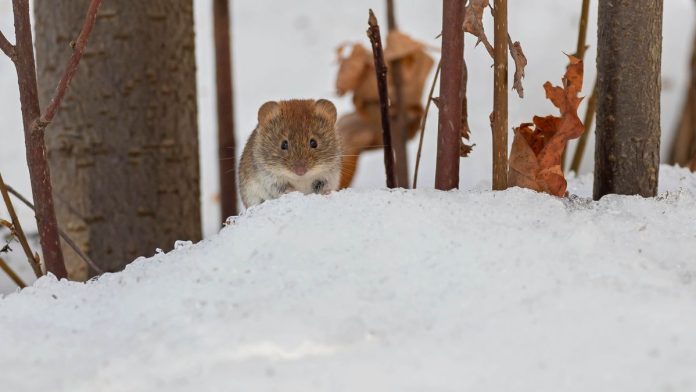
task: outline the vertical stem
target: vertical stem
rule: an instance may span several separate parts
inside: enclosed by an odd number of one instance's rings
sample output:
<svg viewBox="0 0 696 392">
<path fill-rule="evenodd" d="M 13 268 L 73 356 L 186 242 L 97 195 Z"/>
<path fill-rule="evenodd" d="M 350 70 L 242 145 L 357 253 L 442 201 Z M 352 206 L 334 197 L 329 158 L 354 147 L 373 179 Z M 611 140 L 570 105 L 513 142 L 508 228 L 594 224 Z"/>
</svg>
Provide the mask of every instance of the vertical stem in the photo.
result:
<svg viewBox="0 0 696 392">
<path fill-rule="evenodd" d="M 587 45 L 586 45 L 589 16 L 589 10 L 590 0 L 583 0 L 581 8 L 581 12 L 576 50 L 576 52 L 574 56 L 581 60 L 584 60 Z M 589 101 L 585 118 L 585 131 L 578 141 L 577 147 L 573 157 L 573 162 L 571 165 L 571 171 L 575 171 L 576 175 L 581 162 L 587 140 L 587 135 L 591 127 L 587 127 L 587 121 L 592 122 L 594 117 L 588 118 L 590 111 L 593 117 L 594 115 L 594 108 L 590 110 Z M 562 170 L 565 171 L 566 165 L 566 159 L 568 148 L 568 142 L 566 144 L 562 154 L 561 164 Z M 592 95 L 595 94 L 593 89 Z"/>
<path fill-rule="evenodd" d="M 493 190 L 503 190 L 507 188 L 508 152 L 508 42 L 507 9 L 507 0 L 495 0 L 494 41 L 494 111 L 492 124 L 493 128 Z"/>
<path fill-rule="evenodd" d="M 394 149 L 395 163 L 396 187 L 409 188 L 408 171 L 408 158 L 406 150 L 407 134 L 407 128 L 406 107 L 403 90 L 402 64 L 401 60 L 396 59 L 389 62 L 389 67 L 391 74 L 391 79 L 394 90 L 392 103 L 395 108 L 394 117 L 394 122 L 391 128 L 392 133 L 391 138 Z M 397 25 L 393 0 L 387 0 L 387 4 L 388 28 L 390 32 L 397 30 Z"/>
<path fill-rule="evenodd" d="M 396 21 L 395 14 L 394 0 L 386 0 L 387 2 L 387 23 L 388 31 L 398 30 L 398 26 Z"/>
<path fill-rule="evenodd" d="M 584 60 L 587 44 L 586 46 L 589 15 L 589 10 L 590 0 L 583 0 L 582 4 L 580 21 L 579 26 L 578 37 L 576 50 L 575 57 L 579 58 L 580 60 Z"/>
<path fill-rule="evenodd" d="M 433 96 L 435 87 L 439 77 L 441 70 L 441 62 L 438 62 L 437 68 L 432 82 L 426 103 L 424 113 L 421 121 L 420 128 L 420 133 L 417 154 L 416 159 L 416 163 L 414 171 L 414 175 L 412 188 L 415 189 L 417 188 L 417 184 L 420 162 L 422 154 L 422 149 L 423 145 L 425 128 L 430 107 L 433 100 Z"/>
<path fill-rule="evenodd" d="M 442 45 L 439 110 L 438 136 L 436 165 L 435 188 L 441 190 L 448 190 L 458 188 L 459 184 L 459 166 L 461 137 L 460 132 L 462 103 L 462 81 L 464 38 L 462 28 L 464 17 L 464 2 L 459 0 L 443 0 L 443 14 Z"/>
<path fill-rule="evenodd" d="M 59 278 L 65 278 L 67 274 L 61 249 L 53 199 L 51 182 L 43 131 L 37 125 L 40 115 L 32 33 L 30 21 L 28 0 L 13 0 L 13 8 L 15 20 L 16 41 L 16 65 L 20 94 L 20 98 L 24 129 L 27 158 L 33 196 L 36 208 L 36 216 L 40 239 L 46 270 Z"/>
<path fill-rule="evenodd" d="M 234 102 L 231 52 L 230 19 L 230 13 L 229 0 L 213 0 L 213 7 L 217 98 L 218 145 L 220 194 L 222 221 L 238 213 L 236 182 L 236 147 L 234 127 Z"/>
<path fill-rule="evenodd" d="M 389 100 L 387 80 L 387 70 L 384 59 L 380 30 L 375 15 L 370 8 L 368 23 L 369 27 L 367 33 L 372 45 L 376 76 L 378 87 L 380 105 L 381 121 L 383 130 L 384 158 L 386 177 L 386 184 L 388 188 L 396 188 L 396 178 L 394 168 L 394 150 L 392 144 L 389 111 Z"/>
<path fill-rule="evenodd" d="M 595 85 L 589 98 L 584 119 L 584 131 L 578 141 L 572 160 L 570 170 L 577 174 L 578 174 L 583 157 L 590 131 L 595 117 L 597 96 L 596 91 L 596 85 Z"/>
</svg>

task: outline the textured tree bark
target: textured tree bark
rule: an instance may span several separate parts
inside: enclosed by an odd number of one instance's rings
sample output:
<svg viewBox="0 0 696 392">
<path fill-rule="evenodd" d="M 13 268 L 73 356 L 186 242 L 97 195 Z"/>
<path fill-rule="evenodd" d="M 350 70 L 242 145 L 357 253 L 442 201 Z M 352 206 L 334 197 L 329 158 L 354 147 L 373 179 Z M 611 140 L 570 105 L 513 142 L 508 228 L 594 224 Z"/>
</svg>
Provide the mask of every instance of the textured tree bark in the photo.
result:
<svg viewBox="0 0 696 392">
<path fill-rule="evenodd" d="M 201 235 L 193 17 L 192 0 L 125 0 L 104 3 L 84 57 L 61 109 L 46 136 L 49 160 L 54 176 L 53 180 L 58 218 L 67 232 L 102 269 L 109 271 L 119 270 L 136 257 L 151 254 L 156 248 L 169 249 L 177 239 L 199 240 Z M 87 0 L 63 0 L 58 7 L 53 0 L 35 0 L 39 92 L 44 104 L 50 96 L 66 57 L 71 51 L 70 42 L 78 33 Z M 65 251 L 70 275 L 73 279 L 83 279 L 94 273 L 73 252 Z"/>
<path fill-rule="evenodd" d="M 464 38 L 462 28 L 465 10 L 463 1 L 457 0 L 443 0 L 443 13 L 442 46 L 439 109 L 438 140 L 437 147 L 435 188 L 441 190 L 448 190 L 459 187 L 459 166 L 461 137 L 462 111 L 462 90 Z"/>
<path fill-rule="evenodd" d="M 494 19 L 494 108 L 492 119 L 493 162 L 492 185 L 493 190 L 503 190 L 507 188 L 508 157 L 508 35 L 507 12 L 507 0 L 495 0 Z"/>
<path fill-rule="evenodd" d="M 51 272 L 59 278 L 63 278 L 67 276 L 63 255 L 61 249 L 54 203 L 50 169 L 46 156 L 46 146 L 43 129 L 36 126 L 41 114 L 38 97 L 35 60 L 28 0 L 13 0 L 13 9 L 15 17 L 15 25 L 16 43 L 14 51 L 14 58 L 20 89 L 20 98 L 24 129 L 27 160 L 30 176 L 32 194 L 36 207 L 36 216 L 43 256 L 47 272 Z M 83 6 L 77 13 L 75 27 L 79 32 L 86 7 Z M 59 69 L 52 77 L 49 83 L 54 85 L 61 75 L 63 69 Z"/>
<path fill-rule="evenodd" d="M 236 148 L 234 124 L 234 104 L 230 26 L 230 0 L 214 0 L 213 9 L 216 67 L 216 78 L 217 104 L 219 163 L 221 213 L 223 221 L 232 216 L 237 215 L 238 209 L 237 203 L 236 170 Z"/>
<path fill-rule="evenodd" d="M 597 89 L 598 99 L 595 160 L 594 193 L 595 200 L 611 193 L 632 195 L 655 196 L 657 191 L 659 166 L 661 66 L 663 1 L 608 0 L 599 2 L 598 56 L 597 61 L 598 74 Z"/>
</svg>

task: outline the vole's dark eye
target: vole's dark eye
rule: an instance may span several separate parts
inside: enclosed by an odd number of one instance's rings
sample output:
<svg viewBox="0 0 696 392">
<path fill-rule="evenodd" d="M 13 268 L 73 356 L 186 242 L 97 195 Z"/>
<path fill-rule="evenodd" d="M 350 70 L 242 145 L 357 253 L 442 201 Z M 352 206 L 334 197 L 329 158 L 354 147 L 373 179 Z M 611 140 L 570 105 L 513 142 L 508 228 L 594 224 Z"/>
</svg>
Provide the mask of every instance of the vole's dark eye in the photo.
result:
<svg viewBox="0 0 696 392">
<path fill-rule="evenodd" d="M 316 140 L 315 139 L 311 139 L 309 143 L 310 147 L 313 148 L 317 148 L 318 144 Z"/>
<path fill-rule="evenodd" d="M 289 144 L 287 140 L 284 140 L 281 145 L 281 149 L 284 150 L 288 150 Z"/>
</svg>

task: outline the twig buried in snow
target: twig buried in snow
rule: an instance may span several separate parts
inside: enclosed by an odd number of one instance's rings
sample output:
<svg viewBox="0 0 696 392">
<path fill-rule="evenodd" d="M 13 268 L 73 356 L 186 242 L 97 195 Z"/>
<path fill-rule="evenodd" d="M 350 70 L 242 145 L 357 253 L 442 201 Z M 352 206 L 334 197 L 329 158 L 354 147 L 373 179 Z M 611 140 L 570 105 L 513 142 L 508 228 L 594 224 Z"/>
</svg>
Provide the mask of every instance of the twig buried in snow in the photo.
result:
<svg viewBox="0 0 696 392">
<path fill-rule="evenodd" d="M 101 274 L 107 272 L 102 269 L 88 256 L 82 251 L 78 245 L 74 242 L 70 236 L 59 227 L 58 229 L 60 237 L 75 251 L 77 255 L 98 273 Z M 9 185 L 5 184 L 8 192 L 14 196 L 29 208 L 35 210 L 34 206 L 31 202 Z"/>
<path fill-rule="evenodd" d="M 43 274 L 41 269 L 40 262 L 38 255 L 31 250 L 11 200 L 9 196 L 8 189 L 0 173 L 0 192 L 9 214 L 12 221 L 13 233 L 20 243 L 29 262 L 36 276 L 40 278 Z"/>
</svg>

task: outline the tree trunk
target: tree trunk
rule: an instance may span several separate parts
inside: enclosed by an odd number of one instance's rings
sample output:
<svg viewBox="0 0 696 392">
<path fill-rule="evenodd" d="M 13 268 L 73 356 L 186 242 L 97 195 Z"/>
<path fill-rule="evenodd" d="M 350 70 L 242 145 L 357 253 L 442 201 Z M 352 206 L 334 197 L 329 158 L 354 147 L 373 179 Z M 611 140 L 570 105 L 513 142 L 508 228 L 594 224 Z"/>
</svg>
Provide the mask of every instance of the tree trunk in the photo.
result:
<svg viewBox="0 0 696 392">
<path fill-rule="evenodd" d="M 596 138 L 594 192 L 595 200 L 611 193 L 632 195 L 655 196 L 657 192 L 659 164 L 662 25 L 663 1 L 606 0 L 599 2 L 599 16 L 597 69 L 598 75 L 597 87 L 598 101 Z"/>
<path fill-rule="evenodd" d="M 441 190 L 448 190 L 459 187 L 459 168 L 462 115 L 462 92 L 464 37 L 462 30 L 464 16 L 464 2 L 459 0 L 443 0 L 443 15 L 441 71 L 440 87 L 438 136 L 436 166 L 435 188 Z"/>
<path fill-rule="evenodd" d="M 152 254 L 156 248 L 171 249 L 175 240 L 198 240 L 201 236 L 193 16 L 192 0 L 124 1 L 104 2 L 83 60 L 60 110 L 46 136 L 55 194 L 57 214 L 61 225 L 89 256 L 104 270 L 117 271 L 138 256 Z M 87 0 L 62 0 L 59 7 L 53 0 L 35 0 L 36 40 L 40 96 L 44 105 L 50 96 L 67 57 L 71 53 L 70 43 L 79 32 Z M 64 247 L 69 274 L 74 279 L 83 279 L 94 273 L 71 251 Z"/>
<path fill-rule="evenodd" d="M 230 0 L 214 0 L 213 9 L 216 69 L 217 112 L 218 126 L 218 140 L 221 213 L 223 222 L 230 216 L 237 215 L 238 209 L 237 203 L 236 172 L 236 146 L 234 128 L 234 96 L 232 72 L 232 63 L 230 25 Z"/>
</svg>

